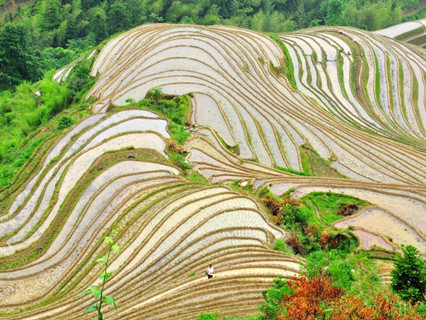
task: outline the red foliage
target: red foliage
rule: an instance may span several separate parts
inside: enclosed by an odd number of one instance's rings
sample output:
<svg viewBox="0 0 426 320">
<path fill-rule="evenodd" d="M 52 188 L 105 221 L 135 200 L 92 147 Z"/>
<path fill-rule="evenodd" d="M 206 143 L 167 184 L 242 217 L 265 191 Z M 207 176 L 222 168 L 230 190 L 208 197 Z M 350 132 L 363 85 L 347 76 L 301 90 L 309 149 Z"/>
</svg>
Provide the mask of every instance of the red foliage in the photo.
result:
<svg viewBox="0 0 426 320">
<path fill-rule="evenodd" d="M 338 248 L 339 244 L 343 241 L 345 240 L 345 236 L 341 234 L 334 234 L 334 236 L 331 232 L 327 231 L 324 231 L 321 235 L 320 240 L 320 244 L 322 249 L 326 248 L 331 249 Z"/>
<path fill-rule="evenodd" d="M 292 233 L 286 240 L 286 244 L 291 247 L 296 254 L 299 254 L 304 255 L 306 252 L 305 248 L 303 246 L 300 242 L 296 234 Z"/>
<path fill-rule="evenodd" d="M 292 199 L 288 199 L 284 200 L 283 205 L 284 205 L 288 204 L 293 206 L 294 205 L 299 206 L 298 202 L 297 204 L 295 200 L 296 199 L 290 198 Z"/>
<path fill-rule="evenodd" d="M 264 201 L 265 205 L 269 208 L 274 216 L 276 216 L 280 217 L 282 214 L 282 206 L 284 205 L 270 198 L 266 198 Z"/>
<path fill-rule="evenodd" d="M 292 295 L 285 295 L 280 306 L 287 310 L 287 315 L 278 315 L 277 319 L 282 320 L 304 320 L 321 318 L 325 317 L 323 310 L 323 304 L 332 304 L 332 303 L 339 300 L 345 293 L 343 289 L 333 286 L 328 278 L 317 278 L 310 280 L 303 277 L 293 282 L 289 282 L 290 287 L 293 291 Z"/>
<path fill-rule="evenodd" d="M 176 152 L 180 154 L 185 155 L 186 153 L 183 148 L 174 141 L 172 140 L 170 140 L 167 146 L 167 150 L 169 151 Z"/>
<path fill-rule="evenodd" d="M 344 290 L 337 287 L 333 286 L 329 278 L 316 278 L 309 280 L 303 277 L 293 282 L 289 281 L 287 283 L 290 287 L 293 293 L 290 295 L 285 295 L 280 304 L 280 308 L 287 311 L 277 315 L 277 320 L 308 320 L 319 319 L 342 320 L 418 320 L 424 319 L 421 315 L 417 314 L 413 308 L 407 310 L 404 315 L 397 305 L 403 303 L 396 295 L 391 295 L 387 298 L 381 294 L 375 297 L 375 305 L 371 307 L 364 304 L 360 298 L 355 296 L 346 295 Z M 410 307 L 408 303 L 406 306 Z"/>
<path fill-rule="evenodd" d="M 308 236 L 310 237 L 317 238 L 317 236 L 319 231 L 319 227 L 315 225 L 311 224 L 308 224 L 308 225 L 304 227 L 304 233 Z"/>
<path fill-rule="evenodd" d="M 338 215 L 347 216 L 353 215 L 358 209 L 359 211 L 360 206 L 356 204 L 347 204 L 337 212 Z"/>
<path fill-rule="evenodd" d="M 403 303 L 399 297 L 391 294 L 387 299 L 383 294 L 380 294 L 375 297 L 375 304 L 373 307 L 367 306 L 361 301 L 361 299 L 355 296 L 349 296 L 339 302 L 336 306 L 336 310 L 330 315 L 330 320 L 364 319 L 373 320 L 421 320 L 425 318 L 415 312 L 414 308 L 411 308 L 403 315 L 402 311 L 397 308 L 398 303 Z"/>
</svg>

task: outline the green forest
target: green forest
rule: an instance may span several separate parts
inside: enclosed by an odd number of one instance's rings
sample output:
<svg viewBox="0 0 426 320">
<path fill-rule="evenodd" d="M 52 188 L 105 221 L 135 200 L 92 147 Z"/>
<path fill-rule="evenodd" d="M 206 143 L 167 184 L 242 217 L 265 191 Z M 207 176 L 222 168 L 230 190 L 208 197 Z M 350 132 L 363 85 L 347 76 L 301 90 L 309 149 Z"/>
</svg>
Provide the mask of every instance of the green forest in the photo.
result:
<svg viewBox="0 0 426 320">
<path fill-rule="evenodd" d="M 115 34 L 145 23 L 179 23 L 209 25 L 220 24 L 242 27 L 264 32 L 287 32 L 319 25 L 345 25 L 370 30 L 380 29 L 410 19 L 415 20 L 425 16 L 425 11 L 420 0 L 387 1 L 373 0 L 197 0 L 124 0 L 120 1 L 104 0 L 38 0 L 34 1 L 0 0 L 0 63 L 2 67 L 0 71 L 0 90 L 10 90 L 23 81 L 38 81 L 46 71 L 57 69 L 75 59 L 82 53 L 93 47 Z"/>
</svg>

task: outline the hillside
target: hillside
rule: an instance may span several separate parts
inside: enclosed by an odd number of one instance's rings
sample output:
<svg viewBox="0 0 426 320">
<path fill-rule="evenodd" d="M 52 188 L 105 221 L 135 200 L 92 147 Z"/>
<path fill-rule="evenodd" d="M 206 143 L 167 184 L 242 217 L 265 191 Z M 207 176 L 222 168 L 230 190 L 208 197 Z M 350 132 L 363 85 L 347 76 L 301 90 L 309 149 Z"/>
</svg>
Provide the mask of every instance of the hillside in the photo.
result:
<svg viewBox="0 0 426 320">
<path fill-rule="evenodd" d="M 105 318 L 112 319 L 193 319 L 202 312 L 241 315 L 254 314 L 265 290 L 278 274 L 290 280 L 299 277 L 305 259 L 294 250 L 286 253 L 272 248 L 294 237 L 294 231 L 285 230 L 271 203 L 285 201 L 284 210 L 299 200 L 312 210 L 309 220 L 324 228 L 316 231 L 335 232 L 357 248 L 391 257 L 404 243 L 413 245 L 426 255 L 424 215 L 426 211 L 426 152 L 425 59 L 399 42 L 370 32 L 348 27 L 317 27 L 286 34 L 266 35 L 245 29 L 227 26 L 147 24 L 119 35 L 54 73 L 51 78 L 66 89 L 81 65 L 91 65 L 92 82 L 87 81 L 87 96 L 74 95 L 77 106 L 58 115 L 82 119 L 68 129 L 53 132 L 53 123 L 40 130 L 52 133 L 35 151 L 9 186 L 0 190 L 0 317 L 7 319 L 90 319 L 82 312 L 91 304 L 90 297 L 78 295 L 90 286 L 100 283 L 101 265 L 93 262 L 107 252 L 102 238 L 117 230 L 114 240 L 123 250 L 112 258 L 111 269 L 115 270 L 105 291 L 114 296 L 120 308 L 105 308 Z M 328 212 L 317 198 L 347 197 L 358 206 L 355 214 L 345 217 Z M 209 262 L 217 269 L 213 282 L 207 283 L 204 273 Z M 382 262 L 380 273 L 383 284 L 389 283 L 389 264 Z M 379 290 L 372 285 L 367 291 Z"/>
<path fill-rule="evenodd" d="M 48 0 L 0 0 L 0 62 L 4 65 L 0 72 L 0 90 L 14 90 L 16 86 L 25 81 L 34 82 L 40 80 L 45 72 L 55 70 L 76 59 L 83 53 L 98 45 L 107 39 L 137 26 L 147 23 L 162 23 L 213 25 L 227 25 L 241 27 L 263 32 L 287 32 L 319 25 L 344 25 L 369 30 L 382 29 L 409 20 L 426 18 L 423 0 L 291 0 L 213 0 L 209 1 L 189 0 Z"/>
<path fill-rule="evenodd" d="M 401 24 L 395 25 L 381 30 L 377 30 L 375 33 L 389 37 L 398 40 L 406 42 L 410 44 L 416 45 L 426 50 L 426 19 L 422 19 L 424 20 L 406 22 Z"/>
</svg>

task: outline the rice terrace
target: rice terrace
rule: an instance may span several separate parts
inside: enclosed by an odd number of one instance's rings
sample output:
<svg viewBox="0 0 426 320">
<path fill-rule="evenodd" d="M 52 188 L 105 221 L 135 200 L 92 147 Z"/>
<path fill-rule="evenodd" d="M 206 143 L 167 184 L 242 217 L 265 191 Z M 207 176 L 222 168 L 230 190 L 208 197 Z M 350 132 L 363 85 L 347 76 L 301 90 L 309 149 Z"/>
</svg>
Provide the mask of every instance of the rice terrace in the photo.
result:
<svg viewBox="0 0 426 320">
<path fill-rule="evenodd" d="M 36 80 L 0 88 L 0 154 L 0 319 L 322 319 L 426 319 L 426 271 L 424 261 L 426 254 L 426 19 L 421 17 L 372 32 L 356 26 L 320 23 L 286 32 L 273 32 L 221 23 L 196 23 L 187 17 L 178 23 L 156 23 L 149 13 L 138 25 L 107 32 L 84 50 L 61 48 L 58 32 L 53 38 L 58 48 L 48 52 L 57 63 Z M 326 281 L 320 292 L 333 285 L 335 298 L 356 297 L 359 307 L 344 303 L 320 298 L 321 306 L 312 315 L 291 299 L 306 281 Z M 400 291 L 397 284 L 398 263 L 413 248 L 420 285 Z M 2 28 L 11 28 L 29 10 L 49 10 L 31 1 L 3 1 L 4 17 L 13 16 Z M 366 315 L 367 309 L 377 313 L 379 301 L 393 312 L 384 317 Z M 75 2 L 85 11 L 86 1 L 61 1 L 73 15 Z M 116 4 L 101 5 L 90 14 L 93 20 Z M 409 14 L 424 14 L 424 1 L 416 1 Z M 165 22 L 174 22 L 167 12 Z"/>
</svg>

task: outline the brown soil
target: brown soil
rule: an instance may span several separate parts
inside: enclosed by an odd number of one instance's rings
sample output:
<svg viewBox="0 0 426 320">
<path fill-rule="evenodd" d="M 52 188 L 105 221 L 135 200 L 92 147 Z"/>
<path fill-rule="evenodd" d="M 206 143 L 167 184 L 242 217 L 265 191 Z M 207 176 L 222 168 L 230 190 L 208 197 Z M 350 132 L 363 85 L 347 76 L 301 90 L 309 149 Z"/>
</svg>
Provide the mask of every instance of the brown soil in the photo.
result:
<svg viewBox="0 0 426 320">
<path fill-rule="evenodd" d="M 350 216 L 357 212 L 360 208 L 360 206 L 356 204 L 347 204 L 337 212 L 338 215 L 345 216 Z"/>
</svg>

